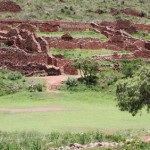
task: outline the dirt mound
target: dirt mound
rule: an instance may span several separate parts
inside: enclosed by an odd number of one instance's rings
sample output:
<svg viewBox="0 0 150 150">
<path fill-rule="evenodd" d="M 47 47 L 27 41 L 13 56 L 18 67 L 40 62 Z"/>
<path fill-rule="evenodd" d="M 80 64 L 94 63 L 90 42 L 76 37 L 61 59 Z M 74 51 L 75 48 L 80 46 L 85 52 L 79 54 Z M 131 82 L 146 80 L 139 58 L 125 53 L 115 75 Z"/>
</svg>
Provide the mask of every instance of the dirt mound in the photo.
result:
<svg viewBox="0 0 150 150">
<path fill-rule="evenodd" d="M 4 1 L 0 1 L 0 12 L 16 12 L 14 13 L 19 12 L 21 11 L 21 7 L 14 2 L 12 1 L 6 0 L 2 0 Z"/>
</svg>

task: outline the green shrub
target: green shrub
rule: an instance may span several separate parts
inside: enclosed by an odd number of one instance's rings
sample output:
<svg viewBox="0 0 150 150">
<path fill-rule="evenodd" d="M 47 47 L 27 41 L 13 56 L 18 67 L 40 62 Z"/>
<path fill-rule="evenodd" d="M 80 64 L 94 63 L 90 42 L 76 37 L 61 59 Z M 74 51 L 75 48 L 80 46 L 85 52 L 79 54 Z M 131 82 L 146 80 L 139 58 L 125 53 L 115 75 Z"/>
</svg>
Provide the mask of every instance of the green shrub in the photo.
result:
<svg viewBox="0 0 150 150">
<path fill-rule="evenodd" d="M 4 81 L 0 80 L 0 96 L 1 96 L 14 93 L 18 92 L 21 88 L 22 90 L 22 87 L 18 84 L 14 83 L 10 81 Z"/>
<path fill-rule="evenodd" d="M 9 73 L 7 78 L 10 80 L 18 80 L 22 78 L 22 74 L 19 72 L 11 72 Z"/>
<path fill-rule="evenodd" d="M 43 90 L 43 85 L 39 83 L 38 84 L 32 85 L 29 86 L 28 89 L 30 92 L 37 92 L 35 91 L 39 92 L 42 92 Z"/>
<path fill-rule="evenodd" d="M 128 77 L 132 77 L 135 72 L 139 69 L 139 64 L 140 66 L 142 62 L 139 58 L 139 61 L 138 59 L 136 60 L 122 60 L 121 63 L 121 70 L 125 77 L 127 78 Z"/>
<path fill-rule="evenodd" d="M 67 88 L 71 88 L 76 87 L 78 86 L 77 79 L 68 77 L 67 81 L 66 82 Z"/>
</svg>

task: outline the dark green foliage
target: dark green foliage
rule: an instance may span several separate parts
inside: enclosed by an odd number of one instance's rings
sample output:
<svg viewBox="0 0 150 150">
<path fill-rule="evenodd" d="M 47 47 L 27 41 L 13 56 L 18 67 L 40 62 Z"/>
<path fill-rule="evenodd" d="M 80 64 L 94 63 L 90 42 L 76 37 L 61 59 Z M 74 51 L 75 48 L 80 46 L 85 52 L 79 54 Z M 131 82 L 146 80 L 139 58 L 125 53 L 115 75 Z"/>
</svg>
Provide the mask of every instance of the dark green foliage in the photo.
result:
<svg viewBox="0 0 150 150">
<path fill-rule="evenodd" d="M 104 88 L 108 86 L 112 85 L 118 81 L 118 80 L 122 78 L 122 76 L 121 72 L 115 71 L 114 72 L 111 68 L 111 70 L 109 70 L 101 72 L 99 79 L 100 77 L 99 82 L 100 87 Z"/>
<path fill-rule="evenodd" d="M 18 80 L 22 78 L 22 75 L 18 72 L 10 72 L 6 69 L 2 69 L 1 71 L 0 69 L 0 96 L 6 95 L 9 94 L 15 93 L 21 90 L 22 89 L 22 85 L 20 80 Z"/>
<path fill-rule="evenodd" d="M 147 111 L 149 111 L 150 107 L 150 68 L 148 67 L 144 67 L 140 69 L 140 70 L 133 78 L 129 78 L 125 80 L 120 81 L 117 85 L 116 94 L 118 105 L 118 106 L 122 111 L 126 111 L 130 112 L 133 116 L 137 114 L 139 110 L 140 110 L 144 107 L 147 107 Z"/>
<path fill-rule="evenodd" d="M 96 84 L 98 77 L 97 79 L 97 74 L 99 70 L 100 65 L 98 61 L 89 57 L 84 57 L 86 58 L 81 57 L 77 59 L 74 61 L 74 64 L 75 68 L 79 70 L 82 77 L 85 81 L 87 85 L 90 84 L 90 85 L 92 84 Z"/>
<path fill-rule="evenodd" d="M 126 78 L 128 77 L 132 77 L 134 73 L 138 70 L 140 65 L 141 65 L 142 61 L 139 59 L 135 60 L 122 60 L 121 63 L 121 70 L 122 72 Z"/>
<path fill-rule="evenodd" d="M 14 71 L 16 72 L 10 72 L 8 75 L 8 79 L 11 80 L 18 80 L 22 78 L 22 74 L 20 72 Z"/>
</svg>

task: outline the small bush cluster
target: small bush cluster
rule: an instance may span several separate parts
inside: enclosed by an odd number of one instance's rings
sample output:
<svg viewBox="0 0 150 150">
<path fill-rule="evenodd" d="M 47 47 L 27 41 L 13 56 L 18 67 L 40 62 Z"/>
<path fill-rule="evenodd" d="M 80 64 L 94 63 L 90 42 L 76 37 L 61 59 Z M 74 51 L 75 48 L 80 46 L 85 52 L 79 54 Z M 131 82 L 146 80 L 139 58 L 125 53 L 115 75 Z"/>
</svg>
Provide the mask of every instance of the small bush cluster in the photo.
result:
<svg viewBox="0 0 150 150">
<path fill-rule="evenodd" d="M 35 91 L 39 92 L 42 92 L 43 90 L 43 85 L 39 83 L 38 84 L 30 85 L 28 88 L 29 91 L 32 92 L 37 92 Z"/>
<path fill-rule="evenodd" d="M 73 88 L 78 86 L 78 84 L 77 79 L 73 78 L 71 78 L 69 77 L 66 82 L 67 88 Z"/>
<path fill-rule="evenodd" d="M 22 89 L 22 85 L 20 81 L 18 80 L 22 79 L 22 77 L 21 73 L 17 72 L 11 72 L 6 69 L 1 69 L 0 72 L 0 96 L 6 95 L 9 94 L 15 93 L 21 90 Z"/>
<path fill-rule="evenodd" d="M 6 95 L 8 94 L 12 94 L 20 91 L 24 89 L 24 90 L 28 90 L 27 89 L 31 92 L 37 92 L 35 91 L 42 92 L 43 90 L 43 85 L 39 83 L 38 83 L 34 85 L 30 85 L 29 87 L 29 83 L 25 81 L 27 80 L 24 78 L 23 77 L 21 73 L 16 71 L 14 72 L 9 71 L 6 69 L 1 69 L 0 72 L 0 96 Z"/>
<path fill-rule="evenodd" d="M 17 80 L 22 79 L 22 74 L 19 72 L 15 72 L 17 71 L 13 72 L 10 72 L 8 75 L 8 79 L 11 80 Z"/>
<path fill-rule="evenodd" d="M 121 63 L 121 71 L 125 77 L 125 78 L 130 77 L 132 77 L 135 73 L 140 67 L 142 64 L 142 60 L 138 59 L 136 60 L 122 60 Z"/>
<path fill-rule="evenodd" d="M 1 96 L 14 93 L 18 92 L 21 88 L 22 90 L 22 86 L 16 83 L 9 81 L 1 81 L 0 79 L 0 96 Z"/>
</svg>

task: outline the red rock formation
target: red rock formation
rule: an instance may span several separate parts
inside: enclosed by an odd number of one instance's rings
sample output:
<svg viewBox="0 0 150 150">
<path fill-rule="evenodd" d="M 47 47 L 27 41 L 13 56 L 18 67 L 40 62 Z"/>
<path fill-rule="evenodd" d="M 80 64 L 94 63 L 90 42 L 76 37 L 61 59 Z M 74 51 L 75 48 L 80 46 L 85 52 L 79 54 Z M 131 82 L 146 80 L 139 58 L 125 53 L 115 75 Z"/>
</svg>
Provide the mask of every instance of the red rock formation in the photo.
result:
<svg viewBox="0 0 150 150">
<path fill-rule="evenodd" d="M 12 1 L 7 0 L 5 1 L 1 1 L 0 4 L 0 12 L 16 12 L 14 13 L 19 12 L 21 11 L 21 7 L 14 2 Z"/>
</svg>

